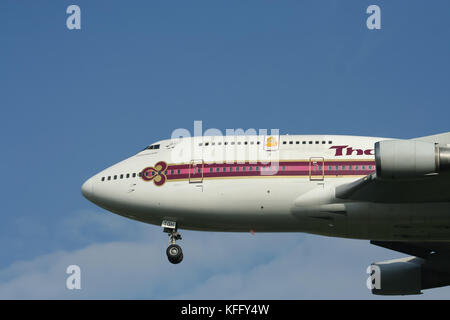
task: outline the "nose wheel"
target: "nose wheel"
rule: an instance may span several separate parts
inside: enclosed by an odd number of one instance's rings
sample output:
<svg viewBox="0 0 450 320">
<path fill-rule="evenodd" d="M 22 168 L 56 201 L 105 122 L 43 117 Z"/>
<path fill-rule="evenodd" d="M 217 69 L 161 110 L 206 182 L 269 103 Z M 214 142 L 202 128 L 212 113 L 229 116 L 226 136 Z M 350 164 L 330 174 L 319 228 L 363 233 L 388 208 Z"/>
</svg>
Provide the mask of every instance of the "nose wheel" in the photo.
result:
<svg viewBox="0 0 450 320">
<path fill-rule="evenodd" d="M 170 244 L 166 251 L 168 259 L 172 264 L 176 264 L 180 263 L 183 259 L 183 254 L 182 250 L 180 246 L 175 244 Z"/>
<path fill-rule="evenodd" d="M 181 240 L 181 234 L 177 231 L 176 224 L 175 222 L 163 221 L 164 232 L 167 232 L 169 237 L 169 245 L 166 251 L 167 256 L 169 261 L 173 264 L 179 264 L 183 259 L 183 253 L 181 247 L 175 243 L 177 240 Z"/>
</svg>

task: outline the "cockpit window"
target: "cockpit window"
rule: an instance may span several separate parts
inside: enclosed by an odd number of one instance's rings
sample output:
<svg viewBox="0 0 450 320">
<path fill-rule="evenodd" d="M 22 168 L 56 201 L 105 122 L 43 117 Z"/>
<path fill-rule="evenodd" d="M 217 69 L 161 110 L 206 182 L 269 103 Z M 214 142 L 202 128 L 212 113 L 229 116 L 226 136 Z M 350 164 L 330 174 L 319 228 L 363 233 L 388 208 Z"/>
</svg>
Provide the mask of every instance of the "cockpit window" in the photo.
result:
<svg viewBox="0 0 450 320">
<path fill-rule="evenodd" d="M 150 150 L 159 149 L 160 147 L 160 145 L 158 144 L 154 145 L 151 145 L 145 148 L 144 150 Z"/>
</svg>

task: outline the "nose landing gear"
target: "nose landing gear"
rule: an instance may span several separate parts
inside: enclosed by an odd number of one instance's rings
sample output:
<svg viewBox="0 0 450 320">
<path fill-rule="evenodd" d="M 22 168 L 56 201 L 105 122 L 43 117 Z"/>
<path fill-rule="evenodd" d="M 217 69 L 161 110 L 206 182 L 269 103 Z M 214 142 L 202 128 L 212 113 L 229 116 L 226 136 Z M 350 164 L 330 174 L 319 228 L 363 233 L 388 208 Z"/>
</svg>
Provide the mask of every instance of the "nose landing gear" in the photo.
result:
<svg viewBox="0 0 450 320">
<path fill-rule="evenodd" d="M 177 230 L 176 226 L 176 222 L 168 221 L 163 221 L 162 225 L 164 229 L 164 232 L 167 232 L 169 236 L 169 245 L 166 251 L 167 256 L 169 261 L 173 264 L 177 264 L 181 262 L 183 259 L 183 254 L 182 250 L 180 246 L 176 244 L 176 240 L 182 240 L 181 235 Z"/>
<path fill-rule="evenodd" d="M 176 264 L 180 263 L 183 259 L 183 254 L 182 250 L 180 246 L 176 244 L 176 240 L 181 240 L 181 234 L 174 229 L 169 233 L 170 240 L 169 241 L 169 245 L 166 251 L 168 259 L 172 264 Z"/>
</svg>

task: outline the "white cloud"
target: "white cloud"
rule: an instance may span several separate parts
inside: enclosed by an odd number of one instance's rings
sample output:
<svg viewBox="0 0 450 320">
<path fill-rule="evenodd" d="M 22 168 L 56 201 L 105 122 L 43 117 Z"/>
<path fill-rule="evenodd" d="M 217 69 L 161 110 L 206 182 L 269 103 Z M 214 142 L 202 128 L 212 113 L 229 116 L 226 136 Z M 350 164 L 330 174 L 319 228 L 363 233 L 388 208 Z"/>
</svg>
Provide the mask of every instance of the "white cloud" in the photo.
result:
<svg viewBox="0 0 450 320">
<path fill-rule="evenodd" d="M 372 246 L 366 241 L 349 240 L 298 234 L 263 234 L 209 233 L 182 231 L 183 240 L 178 243 L 183 247 L 185 259 L 180 265 L 171 265 L 166 258 L 167 235 L 163 234 L 160 228 L 143 224 L 123 222 L 109 218 L 99 220 L 93 214 L 92 221 L 107 234 L 118 236 L 119 241 L 95 243 L 73 251 L 59 251 L 21 262 L 16 262 L 0 271 L 0 299 L 73 299 L 77 298 L 116 299 L 152 298 L 167 299 L 306 299 L 352 298 L 359 299 L 374 298 L 366 288 L 366 268 L 371 262 L 402 256 L 400 254 Z M 66 267 L 73 264 L 80 265 L 82 273 L 82 290 L 66 290 Z M 449 288 L 428 291 L 418 298 L 445 298 L 449 296 Z M 78 229 L 90 224 L 90 217 L 82 215 L 81 222 L 73 225 L 72 235 L 83 235 Z M 132 240 L 123 240 L 122 234 L 133 233 Z"/>
</svg>

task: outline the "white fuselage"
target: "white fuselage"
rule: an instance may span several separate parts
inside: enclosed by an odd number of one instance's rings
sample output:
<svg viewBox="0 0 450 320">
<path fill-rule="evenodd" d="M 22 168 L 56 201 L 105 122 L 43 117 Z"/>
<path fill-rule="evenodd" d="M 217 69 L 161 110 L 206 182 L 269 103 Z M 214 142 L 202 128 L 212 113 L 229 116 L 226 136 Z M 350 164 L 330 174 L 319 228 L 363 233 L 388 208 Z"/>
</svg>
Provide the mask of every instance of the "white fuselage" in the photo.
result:
<svg viewBox="0 0 450 320">
<path fill-rule="evenodd" d="M 335 197 L 335 187 L 357 180 L 375 171 L 374 143 L 385 138 L 323 135 L 284 135 L 280 136 L 220 136 L 185 138 L 159 141 L 136 155 L 114 165 L 90 178 L 83 186 L 83 194 L 94 203 L 110 211 L 135 220 L 158 225 L 164 220 L 176 221 L 179 228 L 210 231 L 302 232 L 342 237 L 377 240 L 450 240 L 450 229 L 438 226 L 450 225 L 449 203 L 385 203 L 344 201 Z"/>
</svg>

